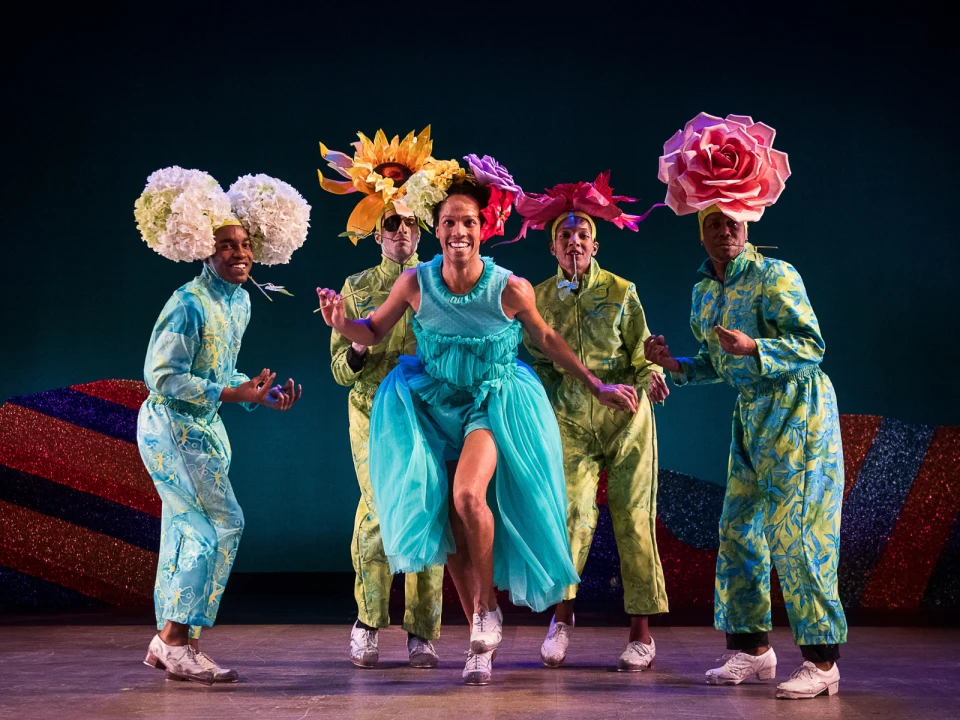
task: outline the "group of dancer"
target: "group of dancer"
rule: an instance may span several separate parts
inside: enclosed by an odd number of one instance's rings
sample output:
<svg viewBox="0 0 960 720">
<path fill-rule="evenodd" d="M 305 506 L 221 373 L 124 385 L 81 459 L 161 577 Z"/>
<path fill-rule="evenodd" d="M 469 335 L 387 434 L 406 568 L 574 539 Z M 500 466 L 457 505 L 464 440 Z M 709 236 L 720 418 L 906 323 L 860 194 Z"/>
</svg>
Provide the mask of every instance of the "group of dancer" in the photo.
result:
<svg viewBox="0 0 960 720">
<path fill-rule="evenodd" d="M 663 337 L 651 334 L 634 284 L 598 266 L 597 222 L 603 220 L 636 231 L 643 217 L 624 213 L 605 172 L 591 182 L 558 185 L 544 193 L 526 193 L 493 157 L 470 155 L 460 162 L 434 158 L 429 128 L 401 139 L 360 135 L 352 156 L 321 147 L 321 155 L 344 180 L 319 179 L 325 191 L 363 194 L 343 233 L 355 243 L 372 233 L 383 251 L 380 264 L 348 278 L 340 292 L 318 288 L 319 310 L 331 329 L 332 374 L 349 392 L 350 441 L 361 493 L 351 545 L 358 615 L 350 636 L 350 660 L 361 668 L 379 661 L 378 629 L 388 627 L 392 576 L 405 573 L 405 628 L 411 666 L 436 667 L 444 565 L 450 573 L 470 628 L 464 683 L 489 684 L 504 625 L 495 590 L 507 591 L 513 604 L 554 612 L 539 655 L 548 668 L 563 664 L 575 626 L 574 601 L 597 521 L 596 493 L 601 470 L 607 470 L 609 502 L 631 630 L 617 670 L 637 672 L 653 667 L 657 651 L 647 619 L 669 609 L 656 541 L 657 439 L 653 406 L 669 395 L 665 372 L 677 386 L 724 381 L 738 389 L 716 577 L 715 626 L 726 633 L 729 657 L 705 674 L 708 684 L 736 685 L 748 678 L 774 679 L 777 660 L 769 641 L 771 559 L 777 570 L 802 664 L 776 691 L 779 698 L 809 698 L 838 691 L 839 645 L 846 641 L 846 624 L 836 588 L 843 467 L 837 408 L 831 383 L 818 367 L 825 347 L 800 277 L 789 264 L 762 256 L 747 240 L 747 226 L 778 198 L 790 173 L 786 155 L 773 149 L 774 130 L 747 117 L 700 114 L 665 144 L 658 177 L 668 186 L 666 204 L 679 215 L 697 213 L 706 255 L 693 296 L 690 326 L 701 347 L 694 357 L 674 358 Z M 156 597 L 158 629 L 145 660 L 172 678 L 225 683 L 238 678 L 199 650 L 199 628 L 213 625 L 244 522 L 227 478 L 231 452 L 217 410 L 221 401 L 288 410 L 301 395 L 292 379 L 280 386 L 269 369 L 250 379 L 234 370 L 250 299 L 242 288 L 253 262 L 286 262 L 305 239 L 309 206 L 284 182 L 261 176 L 242 178 L 226 194 L 204 173 L 173 168 L 155 173 L 137 204 L 137 218 L 147 243 L 172 259 L 204 259 L 203 274 L 174 293 L 156 324 L 144 371 L 151 394 L 141 410 L 138 433 L 141 454 L 164 502 Z M 512 209 L 524 218 L 519 238 L 543 229 L 558 270 L 536 287 L 480 254 L 481 244 L 503 234 Z M 417 255 L 422 230 L 434 232 L 442 252 L 425 263 Z M 516 359 L 521 341 L 535 359 L 533 369 Z"/>
</svg>

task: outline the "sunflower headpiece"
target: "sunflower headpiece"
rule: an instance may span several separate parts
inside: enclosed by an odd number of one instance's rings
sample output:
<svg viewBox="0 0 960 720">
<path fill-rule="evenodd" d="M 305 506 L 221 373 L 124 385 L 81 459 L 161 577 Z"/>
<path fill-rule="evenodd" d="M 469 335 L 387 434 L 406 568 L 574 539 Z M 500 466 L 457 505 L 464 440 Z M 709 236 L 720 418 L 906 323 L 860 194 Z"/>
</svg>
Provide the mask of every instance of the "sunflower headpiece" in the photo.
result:
<svg viewBox="0 0 960 720">
<path fill-rule="evenodd" d="M 429 125 L 418 134 L 412 131 L 401 141 L 398 135 L 389 141 L 381 128 L 372 139 L 358 132 L 359 141 L 352 143 L 355 152 L 352 158 L 344 153 L 333 151 L 320 142 L 321 155 L 336 172 L 347 179 L 342 181 L 328 179 L 318 170 L 319 181 L 322 189 L 335 194 L 346 194 L 360 192 L 366 195 L 358 204 L 349 217 L 344 235 L 354 243 L 373 232 L 385 212 L 392 206 L 397 206 L 406 194 L 405 183 L 431 159 L 432 143 Z"/>
</svg>

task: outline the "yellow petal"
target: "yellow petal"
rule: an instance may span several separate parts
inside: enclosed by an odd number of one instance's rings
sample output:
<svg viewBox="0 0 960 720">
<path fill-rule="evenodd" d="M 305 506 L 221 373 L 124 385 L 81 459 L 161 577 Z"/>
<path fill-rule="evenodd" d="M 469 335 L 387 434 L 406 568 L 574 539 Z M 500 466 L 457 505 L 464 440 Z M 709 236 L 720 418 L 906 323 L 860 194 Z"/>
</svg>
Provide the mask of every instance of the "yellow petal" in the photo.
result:
<svg viewBox="0 0 960 720">
<path fill-rule="evenodd" d="M 347 221 L 347 231 L 354 233 L 360 237 L 367 235 L 373 231 L 377 221 L 384 211 L 385 203 L 379 194 L 366 196 L 355 208 Z"/>
<path fill-rule="evenodd" d="M 326 179 L 318 169 L 318 174 L 320 185 L 323 189 L 334 194 L 348 194 L 357 191 L 352 181 L 338 181 Z"/>
</svg>

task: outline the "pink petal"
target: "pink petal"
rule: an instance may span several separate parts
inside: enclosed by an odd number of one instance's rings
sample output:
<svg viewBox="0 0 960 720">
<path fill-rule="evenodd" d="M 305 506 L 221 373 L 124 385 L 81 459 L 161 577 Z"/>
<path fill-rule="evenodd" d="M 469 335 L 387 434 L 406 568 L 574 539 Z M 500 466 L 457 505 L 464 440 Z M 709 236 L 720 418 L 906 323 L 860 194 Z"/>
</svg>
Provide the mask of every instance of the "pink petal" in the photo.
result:
<svg viewBox="0 0 960 720">
<path fill-rule="evenodd" d="M 749 124 L 746 132 L 754 137 L 763 145 L 767 147 L 772 147 L 776 133 L 775 129 L 761 122 Z"/>
<path fill-rule="evenodd" d="M 665 156 L 674 153 L 682 148 L 685 140 L 683 132 L 679 130 L 663 145 L 663 153 Z"/>
<path fill-rule="evenodd" d="M 778 173 L 784 181 L 791 176 L 791 172 L 787 154 L 778 150 L 770 149 L 770 157 L 771 165 Z"/>
<path fill-rule="evenodd" d="M 702 112 L 684 126 L 684 133 L 690 132 L 699 133 L 705 128 L 711 127 L 723 123 L 721 118 Z"/>
<path fill-rule="evenodd" d="M 743 125 L 745 127 L 749 126 L 754 125 L 754 122 L 750 116 L 743 116 L 731 114 L 726 117 L 727 122 Z"/>
</svg>

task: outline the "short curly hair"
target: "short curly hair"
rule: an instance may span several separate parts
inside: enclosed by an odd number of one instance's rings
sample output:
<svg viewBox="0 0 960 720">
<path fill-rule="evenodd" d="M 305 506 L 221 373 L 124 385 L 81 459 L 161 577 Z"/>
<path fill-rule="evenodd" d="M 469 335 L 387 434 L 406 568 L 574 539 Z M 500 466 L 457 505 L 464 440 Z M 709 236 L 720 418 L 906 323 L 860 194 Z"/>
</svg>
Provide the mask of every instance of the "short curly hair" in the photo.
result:
<svg viewBox="0 0 960 720">
<path fill-rule="evenodd" d="M 491 192 L 490 187 L 478 184 L 471 179 L 467 179 L 453 183 L 447 191 L 447 198 L 433 207 L 433 218 L 435 227 L 438 223 L 441 209 L 445 202 L 451 197 L 458 195 L 467 197 L 473 200 L 477 205 L 480 211 L 487 207 L 490 201 Z M 481 226 L 486 221 L 481 213 L 480 218 Z"/>
</svg>

